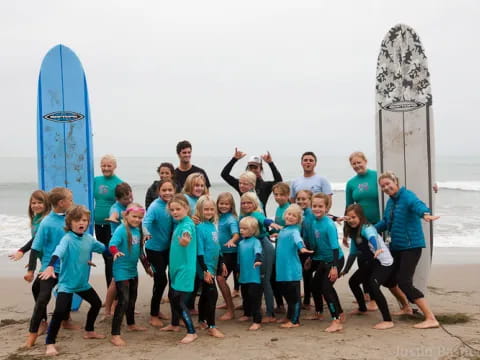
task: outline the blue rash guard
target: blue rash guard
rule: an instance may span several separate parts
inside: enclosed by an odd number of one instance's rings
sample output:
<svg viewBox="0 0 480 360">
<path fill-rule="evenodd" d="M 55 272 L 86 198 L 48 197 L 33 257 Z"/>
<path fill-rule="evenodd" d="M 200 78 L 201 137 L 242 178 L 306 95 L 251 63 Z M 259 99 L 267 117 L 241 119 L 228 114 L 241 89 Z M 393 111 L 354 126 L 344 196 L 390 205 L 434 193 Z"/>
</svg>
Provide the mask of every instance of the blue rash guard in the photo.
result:
<svg viewBox="0 0 480 360">
<path fill-rule="evenodd" d="M 275 264 L 276 276 L 276 281 L 300 281 L 302 278 L 302 268 L 298 252 L 301 249 L 305 247 L 302 239 L 300 235 L 300 230 L 298 225 L 289 225 L 282 229 L 279 234 L 276 245 L 276 260 Z"/>
<path fill-rule="evenodd" d="M 219 242 L 221 246 L 221 253 L 237 253 L 237 247 L 226 247 L 225 245 L 235 234 L 239 234 L 239 227 L 237 218 L 231 213 L 228 213 L 220 215 L 218 226 Z"/>
<path fill-rule="evenodd" d="M 122 217 L 123 219 L 122 213 L 126 210 L 126 206 L 122 205 L 117 200 L 112 206 L 110 209 L 109 214 L 110 218 L 114 213 L 118 213 L 118 223 L 110 222 L 111 233 L 113 234 L 116 229 L 121 223 Z"/>
<path fill-rule="evenodd" d="M 129 248 L 127 231 L 124 224 L 121 224 L 114 233 L 109 243 L 109 247 L 115 247 L 125 255 L 117 258 L 113 263 L 113 276 L 116 282 L 128 280 L 138 277 L 137 265 L 141 254 L 141 234 L 139 229 L 137 228 L 130 227 L 132 238 L 132 243 Z"/>
<path fill-rule="evenodd" d="M 167 208 L 167 203 L 163 200 L 158 198 L 151 203 L 143 220 L 143 224 L 151 235 L 151 238 L 146 242 L 145 247 L 147 249 L 160 252 L 169 249 L 172 235 L 174 222 Z"/>
<path fill-rule="evenodd" d="M 314 219 L 311 224 L 310 236 L 311 244 L 311 250 L 315 250 L 312 259 L 329 263 L 334 261 L 333 251 L 338 249 L 338 259 L 343 258 L 343 253 L 339 245 L 337 229 L 334 222 L 327 216 L 322 216 L 324 217 Z"/>
<path fill-rule="evenodd" d="M 220 256 L 220 245 L 218 239 L 218 233 L 216 225 L 213 222 L 205 221 L 197 225 L 196 224 L 197 246 L 197 255 L 203 257 L 205 267 L 211 274 L 216 275 L 217 272 L 217 268 Z M 197 275 L 203 280 L 203 273 L 204 269 L 201 268 L 201 264 L 197 263 Z"/>
<path fill-rule="evenodd" d="M 254 283 L 261 284 L 261 277 L 260 266 L 254 267 L 254 262 L 261 261 L 262 251 L 262 247 L 260 241 L 255 237 L 249 237 L 251 238 L 242 239 L 239 243 L 238 248 L 238 257 L 237 259 L 240 269 L 239 283 L 243 284 L 250 283 Z"/>
</svg>

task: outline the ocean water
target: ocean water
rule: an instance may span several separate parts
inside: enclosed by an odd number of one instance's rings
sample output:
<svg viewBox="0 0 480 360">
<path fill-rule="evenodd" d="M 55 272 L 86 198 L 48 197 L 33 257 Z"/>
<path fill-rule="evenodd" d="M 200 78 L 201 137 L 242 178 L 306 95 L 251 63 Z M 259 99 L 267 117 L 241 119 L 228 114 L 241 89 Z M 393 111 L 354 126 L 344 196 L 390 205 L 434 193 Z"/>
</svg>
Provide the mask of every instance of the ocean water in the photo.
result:
<svg viewBox="0 0 480 360">
<path fill-rule="evenodd" d="M 480 247 L 480 159 L 471 157 L 438 157 L 436 163 L 436 178 L 441 190 L 436 194 L 434 214 L 442 216 L 434 225 L 436 247 Z M 36 158 L 0 158 L 0 239 L 0 254 L 10 252 L 18 248 L 29 239 L 29 227 L 27 214 L 28 200 L 31 192 L 37 188 Z M 160 162 L 169 161 L 176 165 L 177 158 L 167 157 L 160 159 L 148 157 L 135 158 L 125 157 L 118 159 L 117 175 L 132 185 L 135 201 L 143 203 L 147 188 L 157 178 L 156 169 Z M 347 180 L 354 175 L 346 157 L 320 157 L 315 172 L 328 178 L 334 188 L 333 214 L 342 214 L 345 204 L 344 186 Z M 221 179 L 220 172 L 229 159 L 228 156 L 193 157 L 193 163 L 205 169 L 212 184 L 211 192 L 214 196 L 224 191 L 231 191 L 239 205 L 237 193 Z M 299 157 L 278 157 L 273 159 L 285 181 L 289 181 L 302 174 Z M 237 177 L 245 168 L 246 160 L 242 159 L 233 169 L 232 174 Z M 276 205 L 272 195 L 267 205 L 267 215 L 273 216 Z M 273 177 L 267 165 L 263 178 L 268 180 Z M 375 162 L 371 161 L 370 168 L 375 168 Z M 96 158 L 96 164 L 100 163 Z M 96 169 L 100 173 L 98 165 Z"/>
</svg>

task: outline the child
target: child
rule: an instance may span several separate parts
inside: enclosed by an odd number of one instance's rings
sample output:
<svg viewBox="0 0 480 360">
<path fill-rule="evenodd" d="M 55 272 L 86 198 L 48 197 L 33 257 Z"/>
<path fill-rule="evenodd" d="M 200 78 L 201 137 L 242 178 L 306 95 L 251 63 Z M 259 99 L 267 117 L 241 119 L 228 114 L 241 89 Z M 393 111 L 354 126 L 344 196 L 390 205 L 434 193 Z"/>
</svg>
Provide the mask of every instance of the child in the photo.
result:
<svg viewBox="0 0 480 360">
<path fill-rule="evenodd" d="M 272 188 L 275 200 L 278 205 L 275 216 L 275 223 L 282 226 L 285 226 L 284 218 L 283 216 L 285 211 L 290 205 L 289 201 L 290 193 L 290 189 L 288 184 L 282 182 L 275 184 Z"/>
<path fill-rule="evenodd" d="M 17 261 L 21 259 L 24 255 L 24 254 L 30 250 L 36 233 L 41 222 L 46 215 L 50 212 L 51 208 L 50 203 L 48 199 L 48 195 L 45 191 L 41 190 L 35 190 L 31 195 L 29 201 L 28 213 L 30 220 L 31 234 L 31 238 L 23 247 L 18 250 L 15 254 L 9 255 L 10 259 Z M 36 298 L 35 291 L 32 287 L 32 291 L 34 292 L 34 298 Z"/>
<path fill-rule="evenodd" d="M 123 217 L 122 215 L 126 209 L 127 205 L 129 205 L 133 200 L 132 194 L 132 190 L 129 184 L 124 181 L 115 187 L 115 195 L 116 201 L 111 207 L 109 211 L 109 217 L 104 219 L 110 223 L 111 233 L 112 235 L 116 229 L 120 224 Z"/>
<path fill-rule="evenodd" d="M 236 267 L 237 269 L 237 245 L 240 238 L 238 224 L 237 215 L 235 209 L 235 204 L 232 194 L 225 192 L 219 195 L 217 199 L 217 210 L 220 215 L 218 226 L 218 236 L 224 263 L 227 270 L 226 277 L 222 274 L 217 274 L 217 281 L 224 300 L 227 311 L 218 319 L 223 320 L 230 320 L 235 317 L 233 300 L 227 280 L 229 275 L 233 272 L 234 280 L 237 292 L 239 288 Z"/>
<path fill-rule="evenodd" d="M 265 217 L 260 206 L 257 196 L 254 192 L 246 192 L 241 197 L 241 218 L 248 216 L 251 216 L 257 219 L 259 230 L 258 238 L 261 242 L 263 254 L 262 271 L 265 275 L 263 279 L 263 288 L 266 306 L 266 316 L 263 320 L 264 323 L 275 322 L 273 294 L 272 281 L 272 274 L 275 257 L 275 249 L 268 236 L 267 229 L 269 227 L 277 230 L 281 230 L 281 227 Z"/>
<path fill-rule="evenodd" d="M 27 282 L 31 282 L 34 277 L 34 272 L 36 267 L 37 257 L 41 257 L 41 266 L 40 273 L 45 270 L 57 245 L 65 234 L 64 225 L 65 227 L 65 212 L 73 203 L 71 191 L 65 188 L 58 187 L 51 190 L 48 197 L 53 209 L 43 220 L 40 225 L 33 241 L 29 261 L 27 274 L 23 277 Z M 48 303 L 50 299 L 52 290 L 57 283 L 57 278 L 51 278 L 47 280 L 43 280 L 38 277 L 32 287 L 38 288 L 38 294 L 32 316 L 30 321 L 29 334 L 25 347 L 32 347 L 35 343 L 38 336 L 39 327 L 41 323 L 46 317 L 46 311 Z M 60 267 L 58 263 L 54 266 L 55 273 L 59 273 Z M 67 316 L 64 320 L 68 320 Z"/>
<path fill-rule="evenodd" d="M 299 205 L 303 210 L 303 221 L 301 227 L 301 235 L 305 245 L 308 249 L 310 247 L 309 240 L 309 232 L 308 230 L 314 217 L 311 208 L 311 201 L 313 194 L 310 190 L 301 190 L 297 192 L 295 199 L 295 203 Z M 300 254 L 300 258 L 302 266 L 303 287 L 304 293 L 302 308 L 306 310 L 310 310 L 311 296 L 311 288 L 313 273 L 311 266 L 311 257 L 307 254 Z M 312 319 L 317 319 L 317 316 Z"/>
<path fill-rule="evenodd" d="M 219 338 L 225 337 L 215 326 L 215 310 L 218 297 L 218 293 L 215 282 L 215 276 L 218 272 L 221 276 L 226 274 L 226 269 L 221 254 L 217 228 L 215 224 L 218 218 L 215 203 L 208 195 L 204 195 L 199 198 L 197 204 L 195 214 L 201 222 L 196 226 L 197 242 L 197 275 L 202 281 L 202 290 L 198 305 L 199 311 L 199 319 L 201 326 L 207 328 L 209 335 Z"/>
<path fill-rule="evenodd" d="M 338 242 L 338 234 L 335 224 L 327 215 L 327 210 L 329 202 L 329 196 L 323 193 L 319 193 L 312 196 L 312 211 L 315 218 L 312 222 L 309 229 L 311 242 L 310 245 L 314 253 L 312 257 L 312 268 L 315 272 L 312 284 L 312 293 L 313 293 L 316 311 L 315 315 L 318 319 L 322 319 L 323 305 L 322 294 L 325 299 L 332 317 L 332 322 L 325 332 L 334 332 L 342 330 L 341 317 L 343 317 L 343 312 L 336 292 L 333 285 L 338 276 L 338 269 L 342 269 L 344 262 L 343 253 Z"/>
<path fill-rule="evenodd" d="M 172 324 L 161 329 L 164 331 L 179 331 L 179 319 L 182 318 L 187 329 L 187 335 L 179 342 L 186 345 L 196 340 L 198 336 L 195 331 L 188 307 L 186 303 L 190 294 L 194 289 L 196 270 L 197 242 L 195 226 L 192 220 L 189 216 L 190 210 L 187 198 L 182 194 L 176 194 L 168 203 L 168 208 L 173 219 L 177 222 L 172 237 L 170 248 L 170 258 L 169 271 L 170 281 L 169 298 L 172 311 Z"/>
<path fill-rule="evenodd" d="M 284 216 L 285 227 L 280 232 L 277 240 L 276 251 L 276 279 L 282 294 L 287 301 L 288 306 L 288 310 L 286 319 L 281 326 L 283 328 L 291 328 L 300 326 L 299 320 L 301 304 L 300 287 L 300 282 L 302 278 L 302 268 L 299 257 L 298 252 L 310 254 L 314 252 L 306 249 L 300 234 L 300 230 L 299 226 L 302 221 L 302 210 L 300 206 L 293 204 L 286 209 Z"/>
<path fill-rule="evenodd" d="M 143 220 L 143 224 L 151 234 L 151 238 L 146 243 L 145 247 L 148 260 L 153 270 L 153 276 L 154 282 L 150 308 L 150 319 L 149 323 L 153 326 L 159 327 L 163 326 L 161 319 L 166 319 L 166 316 L 160 312 L 160 304 L 162 296 L 167 284 L 167 279 L 166 270 L 169 263 L 169 256 L 170 244 L 173 228 L 173 220 L 167 208 L 167 203 L 172 199 L 175 192 L 175 185 L 173 180 L 166 179 L 158 181 L 157 199 L 151 203 Z"/>
<path fill-rule="evenodd" d="M 146 327 L 141 327 L 135 324 L 135 303 L 137 298 L 138 280 L 137 263 L 140 258 L 147 274 L 152 276 L 153 274 L 143 253 L 143 240 L 142 221 L 145 211 L 139 204 L 131 203 L 125 211 L 123 223 L 117 229 L 110 240 L 109 249 L 113 257 L 113 276 L 116 286 L 118 301 L 112 321 L 112 333 L 111 343 L 117 346 L 125 346 L 126 344 L 120 335 L 121 324 L 123 320 L 124 315 L 126 315 L 128 329 L 132 331 L 145 331 Z"/>
<path fill-rule="evenodd" d="M 253 323 L 248 329 L 254 331 L 260 329 L 262 321 L 261 306 L 262 293 L 263 291 L 260 267 L 262 264 L 262 247 L 258 238 L 260 234 L 258 220 L 250 216 L 240 219 L 240 231 L 242 238 L 238 246 L 238 261 L 240 274 L 239 281 L 241 285 L 242 295 L 244 307 L 244 315 L 238 320 L 245 321 L 253 316 Z"/>
<path fill-rule="evenodd" d="M 367 220 L 362 208 L 360 204 L 351 204 L 345 211 L 346 219 L 344 235 L 351 238 L 350 254 L 347 261 L 345 268 L 341 273 L 341 275 L 347 274 L 357 256 L 359 257 L 359 267 L 357 271 L 349 278 L 349 285 L 359 305 L 359 309 L 353 312 L 353 314 L 365 314 L 367 310 L 365 299 L 359 284 L 368 282 L 371 297 L 376 303 L 379 308 L 384 321 L 377 324 L 373 328 L 380 330 L 392 328 L 394 325 L 392 321 L 386 300 L 381 291 L 379 286 L 386 283 L 393 269 L 393 258 L 385 244 L 382 238 L 375 229 Z"/>
<path fill-rule="evenodd" d="M 182 192 L 188 200 L 191 211 L 193 213 L 197 202 L 200 196 L 208 194 L 208 188 L 206 185 L 206 181 L 204 175 L 200 173 L 191 173 L 187 178 L 184 185 Z"/>
<path fill-rule="evenodd" d="M 59 355 L 55 345 L 57 336 L 62 320 L 69 315 L 73 294 L 77 294 L 91 305 L 87 315 L 84 339 L 102 339 L 106 336 L 94 332 L 94 324 L 102 304 L 98 295 L 89 283 L 89 269 L 92 252 L 102 253 L 108 251 L 104 245 L 87 233 L 90 221 L 90 211 L 83 206 L 78 205 L 70 208 L 67 212 L 65 220 L 65 230 L 67 231 L 54 251 L 48 266 L 39 278 L 46 281 L 52 278 L 56 278 L 54 266 L 60 259 L 61 263 L 58 280 L 58 292 L 55 308 L 49 328 L 46 340 L 46 356 Z"/>
</svg>

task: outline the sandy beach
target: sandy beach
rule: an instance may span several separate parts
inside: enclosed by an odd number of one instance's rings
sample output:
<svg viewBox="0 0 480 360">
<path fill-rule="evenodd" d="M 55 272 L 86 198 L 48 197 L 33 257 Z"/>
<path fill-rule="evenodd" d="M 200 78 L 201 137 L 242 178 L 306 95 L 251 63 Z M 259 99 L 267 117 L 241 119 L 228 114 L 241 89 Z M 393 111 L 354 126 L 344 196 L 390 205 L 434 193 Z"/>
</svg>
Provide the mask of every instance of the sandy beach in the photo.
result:
<svg viewBox="0 0 480 360">
<path fill-rule="evenodd" d="M 379 312 L 372 312 L 365 316 L 349 316 L 342 332 L 329 335 L 323 331 L 327 326 L 327 321 L 303 321 L 300 328 L 287 330 L 281 329 L 275 324 L 266 325 L 258 332 L 247 332 L 248 324 L 235 321 L 217 322 L 217 326 L 226 334 L 225 339 L 219 340 L 209 337 L 204 331 L 199 331 L 199 339 L 191 345 L 177 345 L 184 333 L 165 333 L 151 327 L 146 332 L 128 333 L 124 328 L 123 335 L 128 344 L 125 348 L 115 348 L 106 340 L 83 340 L 81 331 L 60 330 L 58 348 L 63 359 L 74 359 L 101 358 L 105 360 L 114 359 L 152 359 L 160 357 L 167 359 L 339 359 L 480 359 L 480 295 L 478 275 L 480 271 L 479 249 L 439 249 L 432 270 L 427 298 L 437 316 L 460 313 L 468 316 L 469 322 L 458 324 L 444 324 L 440 329 L 418 330 L 411 328 L 417 319 L 405 318 L 395 319 L 395 328 L 385 331 L 374 330 L 370 327 L 380 320 Z M 0 302 L 0 359 L 35 359 L 43 357 L 45 336 L 40 337 L 38 343 L 33 349 L 25 350 L 20 348 L 24 341 L 33 304 L 29 285 L 21 279 L 21 265 L 3 262 L 2 268 L 16 268 L 15 273 L 2 277 L 2 296 Z M 137 304 L 137 323 L 147 326 L 152 280 L 141 274 L 139 297 Z M 346 279 L 340 279 L 336 286 L 344 309 L 347 313 L 356 307 Z M 90 281 L 102 297 L 105 292 L 104 280 L 97 268 Z M 83 324 L 88 306 L 84 303 L 79 312 L 72 314 L 74 321 Z M 110 321 L 97 321 L 97 331 L 108 335 L 110 331 Z M 395 301 L 391 295 L 387 294 L 391 310 L 397 310 Z M 470 254 L 469 260 L 461 264 L 462 254 Z M 161 311 L 169 313 L 169 304 L 164 304 Z M 54 302 L 50 301 L 49 310 L 53 310 Z M 219 309 L 217 316 L 223 312 Z"/>
</svg>

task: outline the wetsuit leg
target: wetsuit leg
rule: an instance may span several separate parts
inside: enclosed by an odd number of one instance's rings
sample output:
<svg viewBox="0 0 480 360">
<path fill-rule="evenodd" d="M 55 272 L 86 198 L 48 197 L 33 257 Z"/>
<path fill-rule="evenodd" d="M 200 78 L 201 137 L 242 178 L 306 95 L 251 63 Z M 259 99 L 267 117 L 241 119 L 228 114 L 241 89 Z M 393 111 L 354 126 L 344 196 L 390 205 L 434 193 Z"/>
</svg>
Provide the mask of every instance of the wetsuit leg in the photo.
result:
<svg viewBox="0 0 480 360">
<path fill-rule="evenodd" d="M 77 293 L 79 296 L 90 304 L 90 308 L 87 314 L 87 318 L 85 327 L 85 331 L 94 331 L 94 327 L 95 321 L 100 311 L 102 303 L 101 300 L 96 292 L 93 288 L 91 288 L 85 291 Z"/>
<path fill-rule="evenodd" d="M 46 340 L 46 344 L 55 344 L 56 340 L 61 324 L 65 317 L 65 314 L 69 314 L 73 295 L 72 293 L 59 292 L 57 296 L 55 308 L 48 330 Z"/>
<path fill-rule="evenodd" d="M 282 294 L 281 287 L 276 280 L 275 265 L 276 264 L 273 264 L 272 271 L 271 284 L 273 291 L 274 296 L 277 307 L 283 307 L 284 303 Z"/>
<path fill-rule="evenodd" d="M 380 286 L 388 279 L 393 268 L 393 265 L 389 266 L 383 266 L 376 260 L 374 266 L 372 273 L 369 278 L 369 287 L 370 285 L 372 299 L 375 300 L 382 315 L 384 321 L 392 321 L 387 302 L 381 290 L 380 291 Z"/>
<path fill-rule="evenodd" d="M 323 311 L 323 301 L 322 297 L 323 293 L 322 283 L 323 269 L 320 265 L 320 261 L 312 260 L 312 268 L 315 271 L 312 279 L 311 286 L 312 293 L 315 305 L 315 312 L 322 313 Z"/>
<path fill-rule="evenodd" d="M 272 244 L 269 239 L 265 237 L 261 240 L 263 253 L 263 257 L 262 272 L 264 276 L 262 280 L 262 284 L 264 293 L 266 309 L 266 316 L 274 317 L 274 299 L 272 286 L 271 281 L 274 260 L 275 254 L 275 250 Z"/>
<path fill-rule="evenodd" d="M 202 280 L 197 277 L 195 277 L 194 284 L 194 289 L 193 291 L 187 299 L 186 297 L 187 305 L 187 306 L 190 311 L 195 309 L 195 300 L 198 292 L 201 287 L 202 281 Z"/>
<path fill-rule="evenodd" d="M 29 329 L 30 333 L 34 333 L 38 332 L 39 327 L 42 320 L 46 318 L 46 309 L 51 297 L 52 290 L 58 281 L 58 274 L 56 274 L 57 278 L 51 278 L 47 280 L 41 280 L 37 277 L 36 281 L 38 281 L 38 287 L 39 289 L 37 299 L 35 303 L 34 310 L 31 318 L 30 325 Z"/>
<path fill-rule="evenodd" d="M 126 309 L 126 315 L 127 325 L 134 325 L 135 323 L 135 308 L 138 292 L 138 277 L 136 277 L 127 281 L 129 281 L 129 300 Z"/>
<path fill-rule="evenodd" d="M 189 293 L 178 291 L 171 289 L 171 295 L 170 299 L 172 307 L 177 314 L 181 317 L 184 322 L 186 327 L 189 334 L 194 334 L 195 332 L 192 319 L 191 318 L 189 310 L 186 304 L 186 300 L 189 294 Z"/>
<path fill-rule="evenodd" d="M 249 300 L 248 295 L 248 290 L 249 284 L 242 283 L 240 287 L 242 299 L 242 305 L 244 313 L 244 316 L 248 316 L 249 317 L 251 316 L 251 312 Z"/>
<path fill-rule="evenodd" d="M 417 248 L 413 249 L 404 250 L 399 252 L 399 266 L 397 274 L 396 274 L 398 285 L 405 294 L 409 301 L 413 303 L 416 299 L 425 297 L 423 293 L 413 285 L 413 278 L 417 264 L 420 259 L 422 252 L 422 248 Z"/>
<path fill-rule="evenodd" d="M 173 290 L 170 286 L 169 288 L 168 295 L 170 307 L 171 309 L 171 325 L 174 326 L 179 326 L 180 313 L 178 313 L 176 308 L 173 305 Z"/>
<path fill-rule="evenodd" d="M 338 319 L 340 314 L 344 311 L 341 307 L 338 296 L 334 287 L 334 283 L 328 277 L 330 270 L 332 266 L 332 263 L 321 262 L 321 264 L 318 271 L 322 272 L 321 273 L 321 282 L 322 292 L 324 296 L 328 306 L 330 312 L 333 319 Z M 343 259 L 339 259 L 338 268 L 343 268 Z"/>
<path fill-rule="evenodd" d="M 359 267 L 349 279 L 349 286 L 358 304 L 358 307 L 361 312 L 366 312 L 367 310 L 365 301 L 364 294 L 359 284 L 364 284 L 368 282 L 368 275 L 365 267 Z"/>
<path fill-rule="evenodd" d="M 202 281 L 202 292 L 200 296 L 199 305 L 199 321 L 205 321 L 209 327 L 215 327 L 215 314 L 216 304 L 218 297 L 218 293 L 215 281 L 211 284 Z"/>
<path fill-rule="evenodd" d="M 151 300 L 150 309 L 150 315 L 154 317 L 159 315 L 161 299 L 168 282 L 166 273 L 166 269 L 168 265 L 168 261 L 169 251 L 168 249 L 162 252 L 146 249 L 147 258 L 153 269 L 154 273 L 153 279 L 154 281 Z"/>
<path fill-rule="evenodd" d="M 304 269 L 304 265 L 306 260 L 309 256 L 309 254 L 301 254 L 300 257 L 301 262 L 302 266 L 302 271 L 303 283 L 304 295 L 303 304 L 306 305 L 310 305 L 312 293 L 312 289 L 313 271 L 312 269 L 306 270 Z"/>
<path fill-rule="evenodd" d="M 248 295 L 251 312 L 251 316 L 253 316 L 253 323 L 261 323 L 262 318 L 261 309 L 261 301 L 262 297 L 263 289 L 261 284 L 254 283 L 250 283 L 248 286 Z"/>
<path fill-rule="evenodd" d="M 95 231 L 96 239 L 104 244 L 108 248 L 111 237 L 111 229 L 109 224 L 95 224 Z M 102 255 L 104 259 L 105 265 L 105 276 L 107 285 L 107 289 L 113 277 L 113 257 L 110 255 L 106 255 L 104 252 Z"/>
<path fill-rule="evenodd" d="M 301 305 L 300 286 L 300 281 L 289 281 L 287 282 L 281 282 L 281 286 L 283 290 L 283 295 L 286 299 L 288 306 L 287 317 L 294 325 L 299 323 Z"/>
<path fill-rule="evenodd" d="M 121 326 L 124 316 L 127 311 L 128 306 L 130 299 L 129 300 L 130 294 L 130 283 L 129 279 L 124 281 L 115 281 L 117 292 L 117 297 L 118 301 L 115 309 L 112 321 L 112 330 L 111 335 L 120 335 L 121 331 Z"/>
</svg>

